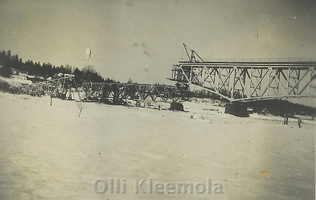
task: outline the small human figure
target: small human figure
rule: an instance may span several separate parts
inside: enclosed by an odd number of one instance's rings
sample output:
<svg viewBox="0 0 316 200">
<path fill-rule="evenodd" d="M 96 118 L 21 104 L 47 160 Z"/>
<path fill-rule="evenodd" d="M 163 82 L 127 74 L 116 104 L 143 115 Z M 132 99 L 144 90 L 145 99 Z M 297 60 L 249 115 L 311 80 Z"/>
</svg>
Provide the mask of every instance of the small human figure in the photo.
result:
<svg viewBox="0 0 316 200">
<path fill-rule="evenodd" d="M 298 118 L 298 127 L 301 128 L 301 124 L 302 122 L 301 118 Z"/>
<path fill-rule="evenodd" d="M 284 115 L 284 124 L 288 124 L 288 116 L 286 112 Z"/>
</svg>

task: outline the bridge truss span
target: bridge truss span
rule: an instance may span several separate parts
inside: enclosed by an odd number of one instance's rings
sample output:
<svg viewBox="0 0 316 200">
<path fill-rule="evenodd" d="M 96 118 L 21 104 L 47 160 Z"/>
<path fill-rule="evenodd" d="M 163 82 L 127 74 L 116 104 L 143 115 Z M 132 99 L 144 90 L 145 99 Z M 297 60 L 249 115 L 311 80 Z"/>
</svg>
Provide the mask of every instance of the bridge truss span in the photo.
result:
<svg viewBox="0 0 316 200">
<path fill-rule="evenodd" d="M 316 97 L 316 76 L 315 72 L 316 68 L 316 62 L 309 61 L 305 62 L 205 62 L 201 62 L 191 59 L 191 61 L 182 61 L 172 67 L 172 74 L 170 80 L 196 86 L 209 91 L 222 97 L 232 102 L 237 101 L 251 101 L 263 99 L 272 99 L 288 97 Z"/>
<path fill-rule="evenodd" d="M 181 88 L 177 88 L 176 86 L 152 84 L 120 83 L 89 83 L 87 82 L 82 85 L 83 90 L 85 95 L 83 96 L 87 99 L 98 99 L 98 101 L 106 101 L 110 100 L 114 103 L 120 103 L 123 99 L 138 100 L 150 100 L 155 101 L 158 99 L 161 101 L 178 101 L 182 97 L 184 92 Z"/>
</svg>

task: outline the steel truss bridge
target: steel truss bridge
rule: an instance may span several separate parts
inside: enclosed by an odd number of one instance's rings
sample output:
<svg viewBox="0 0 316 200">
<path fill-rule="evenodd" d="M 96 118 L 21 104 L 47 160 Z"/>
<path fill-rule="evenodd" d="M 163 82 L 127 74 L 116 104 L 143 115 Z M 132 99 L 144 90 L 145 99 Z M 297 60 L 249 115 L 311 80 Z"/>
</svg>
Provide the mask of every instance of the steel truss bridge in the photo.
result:
<svg viewBox="0 0 316 200">
<path fill-rule="evenodd" d="M 61 77 L 63 78 L 54 79 L 49 81 L 41 82 L 36 83 L 31 85 L 24 85 L 18 89 L 15 93 L 22 93 L 32 95 L 34 96 L 49 95 L 53 97 L 64 99 L 75 99 L 74 96 L 77 96 L 76 100 L 83 101 L 89 101 L 106 102 L 110 103 L 119 104 L 124 103 L 123 101 L 127 99 L 134 100 L 149 100 L 156 101 L 158 100 L 167 102 L 168 101 L 177 101 L 185 96 L 186 88 L 167 85 L 153 84 L 155 85 L 147 84 L 125 83 L 105 83 L 85 82 L 79 88 L 73 77 Z"/>
<path fill-rule="evenodd" d="M 159 99 L 161 101 L 178 101 L 183 95 L 184 89 L 174 86 L 166 85 L 162 85 L 154 84 L 156 85 L 147 84 L 125 83 L 84 83 L 82 86 L 85 95 L 85 99 L 90 100 L 97 100 L 100 102 L 106 102 L 110 101 L 112 103 L 116 103 L 120 104 L 122 100 L 126 99 L 137 100 L 150 100 L 155 101 Z"/>
<path fill-rule="evenodd" d="M 260 61 L 248 61 L 244 62 L 228 61 L 205 62 L 193 49 L 190 55 L 187 48 L 184 43 L 185 49 L 187 53 L 189 61 L 181 61 L 177 64 L 173 65 L 172 70 L 172 74 L 170 80 L 185 84 L 192 85 L 218 95 L 232 102 L 242 102 L 290 97 L 316 97 L 316 76 L 315 72 L 316 68 L 316 62 L 310 61 L 298 62 L 286 61 L 280 62 Z"/>
<path fill-rule="evenodd" d="M 142 100 L 178 101 L 181 97 L 182 99 L 189 96 L 188 87 L 191 85 L 208 91 L 232 102 L 244 102 L 271 99 L 275 99 L 291 97 L 316 97 L 316 62 L 312 61 L 252 61 L 220 61 L 206 62 L 193 50 L 189 53 L 187 46 L 184 45 L 189 61 L 182 61 L 172 66 L 172 74 L 170 80 L 177 82 L 176 86 L 164 85 L 157 84 L 153 85 L 148 84 L 108 83 L 102 83 L 84 82 L 82 86 L 78 87 L 73 77 L 64 77 L 52 80 L 29 85 L 25 85 L 16 89 L 15 93 L 22 93 L 39 96 L 45 94 L 64 99 L 73 99 L 74 93 L 77 93 L 78 99 L 102 102 L 120 103 L 123 99 Z"/>
</svg>

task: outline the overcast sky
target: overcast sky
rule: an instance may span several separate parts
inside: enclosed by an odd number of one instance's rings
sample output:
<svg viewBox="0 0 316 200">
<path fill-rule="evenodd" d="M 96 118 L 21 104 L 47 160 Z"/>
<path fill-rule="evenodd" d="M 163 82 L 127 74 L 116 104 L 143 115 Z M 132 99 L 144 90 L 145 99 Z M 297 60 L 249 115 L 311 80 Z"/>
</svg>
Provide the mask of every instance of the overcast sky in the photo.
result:
<svg viewBox="0 0 316 200">
<path fill-rule="evenodd" d="M 277 58 L 302 57 L 306 58 L 315 57 L 316 53 L 316 0 L 173 0 L 124 0 L 0 0 L 0 50 L 11 50 L 13 54 L 18 54 L 24 61 L 28 59 L 57 65 L 68 64 L 75 67 L 82 68 L 86 65 L 93 65 L 98 72 L 104 77 L 112 78 L 119 81 L 126 81 L 130 78 L 141 83 L 171 83 L 166 80 L 170 75 L 171 66 L 186 56 L 182 43 L 186 43 L 189 47 L 195 50 L 206 60 L 214 58 Z M 87 47 L 92 50 L 91 58 L 87 63 L 85 57 Z"/>
</svg>

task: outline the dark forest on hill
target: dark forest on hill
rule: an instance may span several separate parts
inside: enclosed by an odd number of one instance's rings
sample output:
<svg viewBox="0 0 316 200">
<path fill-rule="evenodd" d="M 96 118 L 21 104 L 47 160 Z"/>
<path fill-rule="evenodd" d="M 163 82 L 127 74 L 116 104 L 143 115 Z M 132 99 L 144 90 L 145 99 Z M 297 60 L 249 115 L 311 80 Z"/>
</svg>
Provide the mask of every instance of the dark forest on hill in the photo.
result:
<svg viewBox="0 0 316 200">
<path fill-rule="evenodd" d="M 12 75 L 17 75 L 20 73 L 25 73 L 34 76 L 43 78 L 45 80 L 50 77 L 52 78 L 56 78 L 57 74 L 61 73 L 66 74 L 71 74 L 75 75 L 75 79 L 76 83 L 80 85 L 82 83 L 86 81 L 93 82 L 116 82 L 115 80 L 103 78 L 92 66 L 86 66 L 80 70 L 79 68 L 70 66 L 71 65 L 66 65 L 56 66 L 49 63 L 45 63 L 41 64 L 40 62 L 36 62 L 29 60 L 23 62 L 21 58 L 17 55 L 12 55 L 10 50 L 6 51 L 0 51 L 0 76 L 6 77 L 8 78 Z"/>
</svg>

